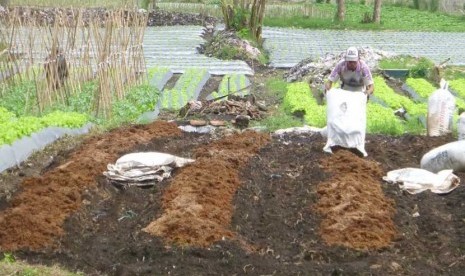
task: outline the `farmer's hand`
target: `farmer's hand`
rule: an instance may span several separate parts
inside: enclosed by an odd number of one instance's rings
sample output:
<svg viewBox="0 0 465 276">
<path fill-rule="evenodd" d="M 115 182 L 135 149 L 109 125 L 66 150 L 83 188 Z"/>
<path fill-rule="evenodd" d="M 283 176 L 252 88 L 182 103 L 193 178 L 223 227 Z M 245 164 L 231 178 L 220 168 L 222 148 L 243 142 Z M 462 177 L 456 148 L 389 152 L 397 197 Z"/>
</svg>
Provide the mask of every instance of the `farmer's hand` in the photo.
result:
<svg viewBox="0 0 465 276">
<path fill-rule="evenodd" d="M 374 87 L 372 83 L 370 86 L 369 84 L 366 88 L 366 92 L 365 93 L 369 96 L 371 96 L 372 95 L 374 91 Z"/>
<path fill-rule="evenodd" d="M 324 92 L 325 94 L 331 89 L 332 83 L 333 82 L 327 81 L 325 84 L 324 88 Z"/>
</svg>

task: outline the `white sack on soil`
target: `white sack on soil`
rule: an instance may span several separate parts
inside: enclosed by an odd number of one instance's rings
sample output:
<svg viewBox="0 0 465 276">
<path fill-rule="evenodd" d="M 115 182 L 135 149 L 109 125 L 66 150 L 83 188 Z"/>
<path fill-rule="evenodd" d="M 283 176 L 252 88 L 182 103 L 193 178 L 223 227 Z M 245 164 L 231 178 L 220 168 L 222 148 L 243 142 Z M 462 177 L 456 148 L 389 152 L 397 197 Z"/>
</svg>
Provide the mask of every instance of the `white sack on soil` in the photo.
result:
<svg viewBox="0 0 465 276">
<path fill-rule="evenodd" d="M 304 127 L 295 127 L 283 129 L 279 129 L 274 132 L 273 134 L 277 136 L 281 136 L 285 134 L 295 134 L 314 133 L 320 133 L 325 137 L 326 137 L 324 133 L 326 133 L 326 126 L 325 128 L 321 128 L 313 127 L 306 125 L 302 126 Z"/>
<path fill-rule="evenodd" d="M 366 115 L 366 108 L 367 96 L 361 92 L 352 92 L 341 89 L 332 89 L 326 93 L 327 103 L 327 142 L 323 150 L 331 153 L 331 147 L 336 146 L 340 146 L 346 148 L 354 148 L 361 152 L 364 156 L 368 156 L 365 150 Z"/>
<path fill-rule="evenodd" d="M 405 190 L 411 194 L 417 194 L 429 189 L 432 193 L 443 194 L 448 193 L 455 189 L 460 184 L 460 178 L 453 174 L 451 170 L 442 170 L 436 174 L 429 171 L 417 168 L 403 168 L 405 169 L 394 170 L 387 173 L 383 180 L 392 183 L 399 183 L 399 187 L 403 190 Z"/>
<path fill-rule="evenodd" d="M 448 169 L 452 170 L 456 172 L 461 172 L 465 171 L 465 140 L 460 140 L 443 145 L 432 150 L 428 152 L 422 157 L 421 162 L 421 168 L 425 169 L 432 172 L 437 172 L 443 170 Z"/>
<path fill-rule="evenodd" d="M 169 154 L 157 152 L 140 152 L 138 153 L 133 153 L 122 156 L 117 160 L 115 164 L 108 164 L 107 171 L 103 173 L 105 176 L 111 180 L 134 183 L 136 182 L 151 181 L 159 182 L 166 178 L 170 177 L 172 169 L 176 167 L 180 167 L 195 161 L 192 159 L 188 159 L 179 157 Z"/>
</svg>

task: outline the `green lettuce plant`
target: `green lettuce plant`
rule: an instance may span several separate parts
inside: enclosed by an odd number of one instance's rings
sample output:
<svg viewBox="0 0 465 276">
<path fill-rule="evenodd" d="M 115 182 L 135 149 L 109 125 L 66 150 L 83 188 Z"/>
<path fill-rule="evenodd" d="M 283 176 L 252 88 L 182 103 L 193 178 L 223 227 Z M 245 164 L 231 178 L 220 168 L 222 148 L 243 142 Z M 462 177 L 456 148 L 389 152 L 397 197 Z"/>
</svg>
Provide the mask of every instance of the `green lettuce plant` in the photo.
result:
<svg viewBox="0 0 465 276">
<path fill-rule="evenodd" d="M 196 90 L 200 82 L 201 82 L 207 71 L 203 69 L 202 70 L 196 69 L 187 69 L 184 73 L 178 80 L 175 85 L 173 89 L 169 90 L 164 90 L 162 98 L 161 107 L 163 109 L 177 110 L 184 106 L 188 101 L 194 99 Z M 171 97 L 171 101 L 170 101 L 168 97 Z M 171 102 L 171 105 L 168 104 Z"/>
<path fill-rule="evenodd" d="M 87 115 L 71 112 L 56 111 L 41 117 L 25 116 L 18 118 L 11 116 L 5 121 L 1 121 L 0 126 L 0 145 L 12 143 L 21 137 L 28 136 L 46 127 L 52 126 L 74 128 L 82 127 L 88 120 Z M 4 110 L 0 110 L 0 114 L 5 114 Z"/>
<path fill-rule="evenodd" d="M 422 78 L 407 78 L 406 80 L 406 84 L 414 90 L 421 98 L 426 99 L 435 91 L 438 89 L 431 84 L 431 83 L 426 80 Z"/>
<path fill-rule="evenodd" d="M 318 127 L 322 127 L 326 125 L 326 107 L 318 105 L 317 101 L 313 96 L 311 92 L 310 88 L 308 84 L 303 82 L 297 82 L 289 85 L 287 92 L 284 97 L 283 102 L 283 106 L 285 111 L 291 114 L 301 116 L 303 115 L 306 123 L 312 126 Z"/>
<path fill-rule="evenodd" d="M 404 133 L 404 126 L 400 120 L 395 116 L 393 110 L 389 108 L 387 108 L 375 103 L 368 103 L 367 108 L 367 132 L 370 133 L 386 134 L 391 135 L 400 135 Z"/>
<path fill-rule="evenodd" d="M 383 77 L 377 75 L 374 79 L 374 84 L 376 88 L 376 97 L 380 99 L 386 103 L 389 107 L 395 110 L 400 108 L 404 108 L 410 115 L 417 116 L 426 116 L 427 112 L 427 105 L 424 103 L 416 103 L 409 98 L 405 96 L 399 94 L 395 92 L 392 88 L 388 86 Z"/>
</svg>

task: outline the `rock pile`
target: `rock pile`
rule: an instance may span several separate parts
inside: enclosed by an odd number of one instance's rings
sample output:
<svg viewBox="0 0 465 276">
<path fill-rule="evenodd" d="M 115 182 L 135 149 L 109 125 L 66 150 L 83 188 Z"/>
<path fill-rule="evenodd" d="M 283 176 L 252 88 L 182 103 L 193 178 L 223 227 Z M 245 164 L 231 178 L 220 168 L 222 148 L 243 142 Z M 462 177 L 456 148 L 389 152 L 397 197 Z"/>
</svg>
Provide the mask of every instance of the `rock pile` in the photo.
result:
<svg viewBox="0 0 465 276">
<path fill-rule="evenodd" d="M 244 99 L 226 99 L 228 100 L 216 101 L 192 101 L 187 104 L 185 108 L 181 109 L 187 111 L 187 113 L 180 113 L 181 116 L 191 115 L 198 114 L 196 115 L 206 114 L 225 115 L 229 115 L 228 117 L 241 115 L 250 117 L 248 119 L 260 119 L 264 116 L 265 108 L 261 104 L 251 101 Z"/>
<path fill-rule="evenodd" d="M 203 37 L 208 41 L 198 47 L 199 53 L 203 54 L 209 57 L 214 57 L 222 59 L 236 59 L 248 61 L 253 60 L 257 61 L 261 53 L 259 49 L 253 46 L 246 40 L 242 39 L 236 35 L 235 31 L 221 30 L 215 33 L 212 33 L 212 27 L 207 27 L 204 31 Z"/>
<path fill-rule="evenodd" d="M 26 7 L 17 7 L 7 8 L 0 6 L 0 19 L 6 19 L 14 14 L 19 15 L 21 21 L 32 20 L 30 19 L 36 20 L 36 24 L 40 26 L 49 25 L 53 25 L 57 19 L 64 24 L 70 24 L 75 21 L 78 14 L 81 13 L 84 22 L 87 23 L 93 20 L 97 19 L 103 24 L 108 14 L 109 9 L 103 8 L 88 8 L 84 9 L 70 8 L 48 8 Z M 148 12 L 147 26 L 162 26 L 185 25 L 213 25 L 217 23 L 219 19 L 212 17 L 199 14 L 179 13 L 160 10 L 155 10 Z M 129 17 L 131 10 L 123 11 L 124 16 Z M 136 12 L 143 13 L 147 13 L 145 9 L 141 9 Z"/>
</svg>

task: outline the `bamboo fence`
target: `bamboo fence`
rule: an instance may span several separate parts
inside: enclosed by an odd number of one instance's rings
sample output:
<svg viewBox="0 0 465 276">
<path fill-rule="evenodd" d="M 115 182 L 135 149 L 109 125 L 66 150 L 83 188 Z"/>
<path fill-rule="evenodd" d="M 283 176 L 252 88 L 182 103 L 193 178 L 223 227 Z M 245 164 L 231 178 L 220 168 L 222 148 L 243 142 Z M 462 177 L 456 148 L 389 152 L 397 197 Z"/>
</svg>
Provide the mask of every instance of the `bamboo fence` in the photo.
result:
<svg viewBox="0 0 465 276">
<path fill-rule="evenodd" d="M 142 44 L 147 21 L 147 14 L 142 12 L 127 10 L 116 10 L 104 12 L 104 16 L 95 16 L 80 9 L 57 9 L 52 18 L 44 18 L 42 14 L 35 9 L 15 8 L 0 20 L 0 84 L 5 85 L 14 85 L 25 80 L 34 81 L 39 114 L 47 107 L 57 103 L 66 104 L 70 96 L 81 91 L 81 85 L 92 80 L 98 82 L 98 88 L 94 93 L 93 112 L 98 116 L 111 117 L 111 106 L 114 99 L 124 99 L 125 88 L 138 83 L 142 81 L 142 72 L 146 71 Z"/>
</svg>

